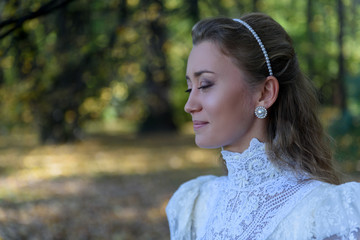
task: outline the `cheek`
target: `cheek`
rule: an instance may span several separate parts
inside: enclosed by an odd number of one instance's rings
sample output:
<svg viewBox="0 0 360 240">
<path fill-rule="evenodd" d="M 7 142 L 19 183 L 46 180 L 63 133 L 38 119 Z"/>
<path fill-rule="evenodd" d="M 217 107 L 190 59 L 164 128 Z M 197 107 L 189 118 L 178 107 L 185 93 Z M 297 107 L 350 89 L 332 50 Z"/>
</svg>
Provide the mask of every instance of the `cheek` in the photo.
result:
<svg viewBox="0 0 360 240">
<path fill-rule="evenodd" d="M 222 110 L 223 119 L 224 127 L 230 130 L 231 132 L 231 129 L 235 130 L 235 129 L 243 127 L 249 123 L 252 120 L 251 115 L 252 110 L 251 112 L 250 102 L 245 100 L 246 99 L 238 99 L 238 101 L 227 104 L 229 105 L 224 105 L 221 110 Z"/>
<path fill-rule="evenodd" d="M 203 105 L 204 108 L 207 113 L 211 115 L 215 115 L 219 112 L 221 112 L 221 107 L 223 100 L 222 98 L 216 95 L 211 95 L 213 96 L 206 96 L 208 97 L 204 98 Z"/>
<path fill-rule="evenodd" d="M 254 109 L 254 103 L 252 100 L 251 96 L 247 93 L 243 91 L 228 91 L 228 94 L 223 94 L 220 96 L 214 96 L 206 101 L 207 102 L 207 106 L 208 112 L 212 114 L 212 117 L 220 118 L 226 120 L 232 121 L 236 121 L 236 119 L 240 120 L 245 117 L 250 116 Z"/>
<path fill-rule="evenodd" d="M 235 138 L 241 136 L 250 129 L 253 121 L 254 121 L 253 114 L 253 103 L 250 96 L 241 92 L 235 92 L 235 93 L 224 96 L 223 101 L 221 101 L 217 112 L 213 116 L 217 117 L 216 131 L 219 132 L 219 137 L 226 139 L 230 141 Z"/>
</svg>

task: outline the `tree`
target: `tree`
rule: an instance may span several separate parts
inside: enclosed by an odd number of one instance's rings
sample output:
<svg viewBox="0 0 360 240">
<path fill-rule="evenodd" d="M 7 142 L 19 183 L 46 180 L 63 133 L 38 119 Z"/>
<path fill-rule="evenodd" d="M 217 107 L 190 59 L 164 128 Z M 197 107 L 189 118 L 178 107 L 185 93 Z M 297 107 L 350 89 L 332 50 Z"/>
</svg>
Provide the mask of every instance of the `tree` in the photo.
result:
<svg viewBox="0 0 360 240">
<path fill-rule="evenodd" d="M 81 117 L 79 113 L 79 109 L 85 98 L 90 95 L 96 95 L 99 88 L 107 84 L 106 76 L 100 73 L 105 67 L 99 68 L 97 61 L 105 58 L 107 47 L 103 46 L 96 46 L 92 38 L 96 39 L 98 33 L 91 30 L 91 13 L 81 1 L 67 0 L 59 1 L 53 0 L 39 7 L 36 11 L 23 14 L 23 16 L 14 16 L 4 21 L 0 25 L 9 28 L 2 34 L 3 38 L 8 37 L 12 39 L 9 54 L 15 56 L 11 79 L 14 85 L 23 85 L 24 90 L 17 93 L 19 103 L 22 107 L 18 114 L 22 114 L 27 104 L 30 108 L 39 134 L 39 138 L 42 143 L 55 143 L 71 141 L 79 138 L 81 131 Z M 89 82 L 84 76 L 84 72 L 98 76 L 96 81 Z M 26 22 L 31 20 L 37 26 L 30 30 L 28 24 L 25 29 Z M 79 51 L 84 43 L 88 46 L 85 50 Z M 70 6 L 70 2 L 77 3 Z M 40 17 L 48 15 L 46 19 Z M 87 84 L 93 85 L 90 89 Z M 85 42 L 89 36 L 89 42 Z"/>
<path fill-rule="evenodd" d="M 75 0 L 51 0 L 43 5 L 37 10 L 33 12 L 26 13 L 21 16 L 14 16 L 8 19 L 1 22 L 0 23 L 0 31 L 4 31 L 4 32 L 0 34 L 0 39 L 1 39 L 7 36 L 22 26 L 26 21 L 50 14 L 57 10 L 62 8 Z"/>
<path fill-rule="evenodd" d="M 99 120 L 120 118 L 135 122 L 142 132 L 157 131 L 173 131 L 190 118 L 183 111 L 183 106 L 188 96 L 181 91 L 187 87 L 184 79 L 187 57 L 191 49 L 191 28 L 199 19 L 220 15 L 234 17 L 246 12 L 259 10 L 267 12 L 282 24 L 294 39 L 295 46 L 301 63 L 306 65 L 307 73 L 312 77 L 323 95 L 322 103 L 345 109 L 347 97 L 345 77 L 352 74 L 355 80 L 358 69 L 356 64 L 359 60 L 355 42 L 357 30 L 352 28 L 352 36 L 346 35 L 344 11 L 350 11 L 349 6 L 354 6 L 350 12 L 354 14 L 359 11 L 358 0 L 352 0 L 352 5 L 343 1 L 331 2 L 323 0 L 319 1 L 291 1 L 286 3 L 273 0 L 266 1 L 254 0 L 240 1 L 188 0 L 184 2 L 168 0 L 142 0 L 138 1 L 122 0 L 103 1 L 99 0 L 7 0 L 0 4 L 1 17 L 0 24 L 0 86 L 0 118 L 1 131 L 17 124 L 36 124 L 42 142 L 59 142 L 73 140 L 79 137 L 84 122 L 95 119 Z M 351 25 L 357 29 L 358 18 L 352 18 Z M 308 9 L 304 12 L 295 11 L 300 8 Z M 352 60 L 345 61 L 350 55 Z M 353 102 L 349 108 L 353 109 Z"/>
<path fill-rule="evenodd" d="M 158 0 L 156 1 L 146 1 L 145 6 L 150 3 L 152 3 L 152 7 L 156 9 L 156 17 L 151 18 L 146 21 L 147 36 L 146 39 L 146 62 L 144 67 L 146 76 L 145 85 L 146 92 L 145 95 L 145 101 L 147 109 L 147 115 L 141 126 L 141 132 L 164 131 L 173 131 L 177 129 L 173 120 L 172 109 L 170 102 L 169 92 L 171 81 L 171 77 L 168 70 L 167 60 L 164 52 L 165 44 L 167 40 L 167 33 L 163 17 L 164 13 L 164 8 L 162 0 Z"/>
<path fill-rule="evenodd" d="M 344 114 L 347 109 L 346 99 L 345 80 L 345 70 L 344 49 L 344 45 L 343 41 L 344 35 L 344 8 L 343 1 L 341 0 L 337 0 L 337 4 L 338 24 L 338 35 L 337 40 L 339 52 L 338 55 L 338 67 L 339 65 L 338 75 L 335 81 L 334 92 L 334 104 L 340 108 Z"/>
<path fill-rule="evenodd" d="M 309 76 L 312 78 L 314 74 L 314 63 L 313 59 L 314 43 L 315 42 L 313 28 L 313 19 L 314 13 L 313 6 L 313 2 L 312 0 L 308 0 L 307 3 L 306 11 L 307 13 L 307 25 L 306 23 L 307 29 L 307 41 L 309 42 L 309 46 L 306 52 L 306 56 L 308 71 Z"/>
</svg>

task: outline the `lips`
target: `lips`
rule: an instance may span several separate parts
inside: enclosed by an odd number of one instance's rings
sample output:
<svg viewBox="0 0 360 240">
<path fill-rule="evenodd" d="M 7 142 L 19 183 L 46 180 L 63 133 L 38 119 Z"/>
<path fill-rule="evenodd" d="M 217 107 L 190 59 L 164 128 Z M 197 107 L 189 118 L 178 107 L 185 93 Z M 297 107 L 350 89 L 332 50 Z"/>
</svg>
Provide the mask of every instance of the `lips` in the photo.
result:
<svg viewBox="0 0 360 240">
<path fill-rule="evenodd" d="M 200 129 L 201 128 L 207 125 L 209 123 L 205 121 L 193 120 L 193 126 L 194 130 Z"/>
</svg>

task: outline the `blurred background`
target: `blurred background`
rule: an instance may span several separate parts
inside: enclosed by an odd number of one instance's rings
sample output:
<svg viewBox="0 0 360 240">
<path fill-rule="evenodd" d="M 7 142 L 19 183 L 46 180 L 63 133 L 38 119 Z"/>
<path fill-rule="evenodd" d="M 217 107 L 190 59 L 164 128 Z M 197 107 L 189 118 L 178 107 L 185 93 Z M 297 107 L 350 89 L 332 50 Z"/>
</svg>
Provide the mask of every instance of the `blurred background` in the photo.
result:
<svg viewBox="0 0 360 240">
<path fill-rule="evenodd" d="M 192 47 L 190 29 L 199 19 L 215 16 L 238 17 L 246 13 L 256 11 L 267 13 L 280 23 L 293 38 L 302 69 L 312 79 L 319 92 L 321 103 L 320 116 L 325 127 L 334 140 L 334 147 L 338 167 L 344 174 L 344 180 L 360 181 L 360 0 L 309 0 L 303 1 L 285 0 L 46 0 L 0 0 L 0 239 L 170 239 L 164 210 L 170 196 L 182 182 L 202 174 L 223 174 L 217 150 L 198 149 L 193 143 L 192 126 L 182 108 L 187 98 L 185 75 L 187 56 Z"/>
</svg>

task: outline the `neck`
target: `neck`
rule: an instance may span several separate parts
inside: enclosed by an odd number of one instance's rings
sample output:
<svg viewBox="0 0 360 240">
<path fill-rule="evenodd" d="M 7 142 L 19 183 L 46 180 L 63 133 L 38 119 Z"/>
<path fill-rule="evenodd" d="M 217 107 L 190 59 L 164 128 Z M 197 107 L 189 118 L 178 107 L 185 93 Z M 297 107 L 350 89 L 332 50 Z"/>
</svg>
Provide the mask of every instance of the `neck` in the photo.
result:
<svg viewBox="0 0 360 240">
<path fill-rule="evenodd" d="M 240 138 L 238 140 L 232 141 L 232 143 L 223 146 L 223 150 L 234 152 L 242 153 L 243 152 L 248 148 L 252 139 L 256 139 L 264 143 L 266 142 L 267 136 L 266 132 L 267 120 L 262 119 L 254 118 L 254 123 L 250 129 Z"/>
<path fill-rule="evenodd" d="M 257 139 L 259 142 L 264 143 L 265 143 L 265 136 L 257 135 L 259 136 L 254 137 L 250 137 L 250 136 L 246 138 L 241 140 L 241 141 L 236 142 L 230 145 L 225 145 L 227 146 L 222 147 L 222 150 L 224 150 L 232 152 L 242 153 L 249 148 L 250 144 L 250 143 L 253 139 Z"/>
</svg>

